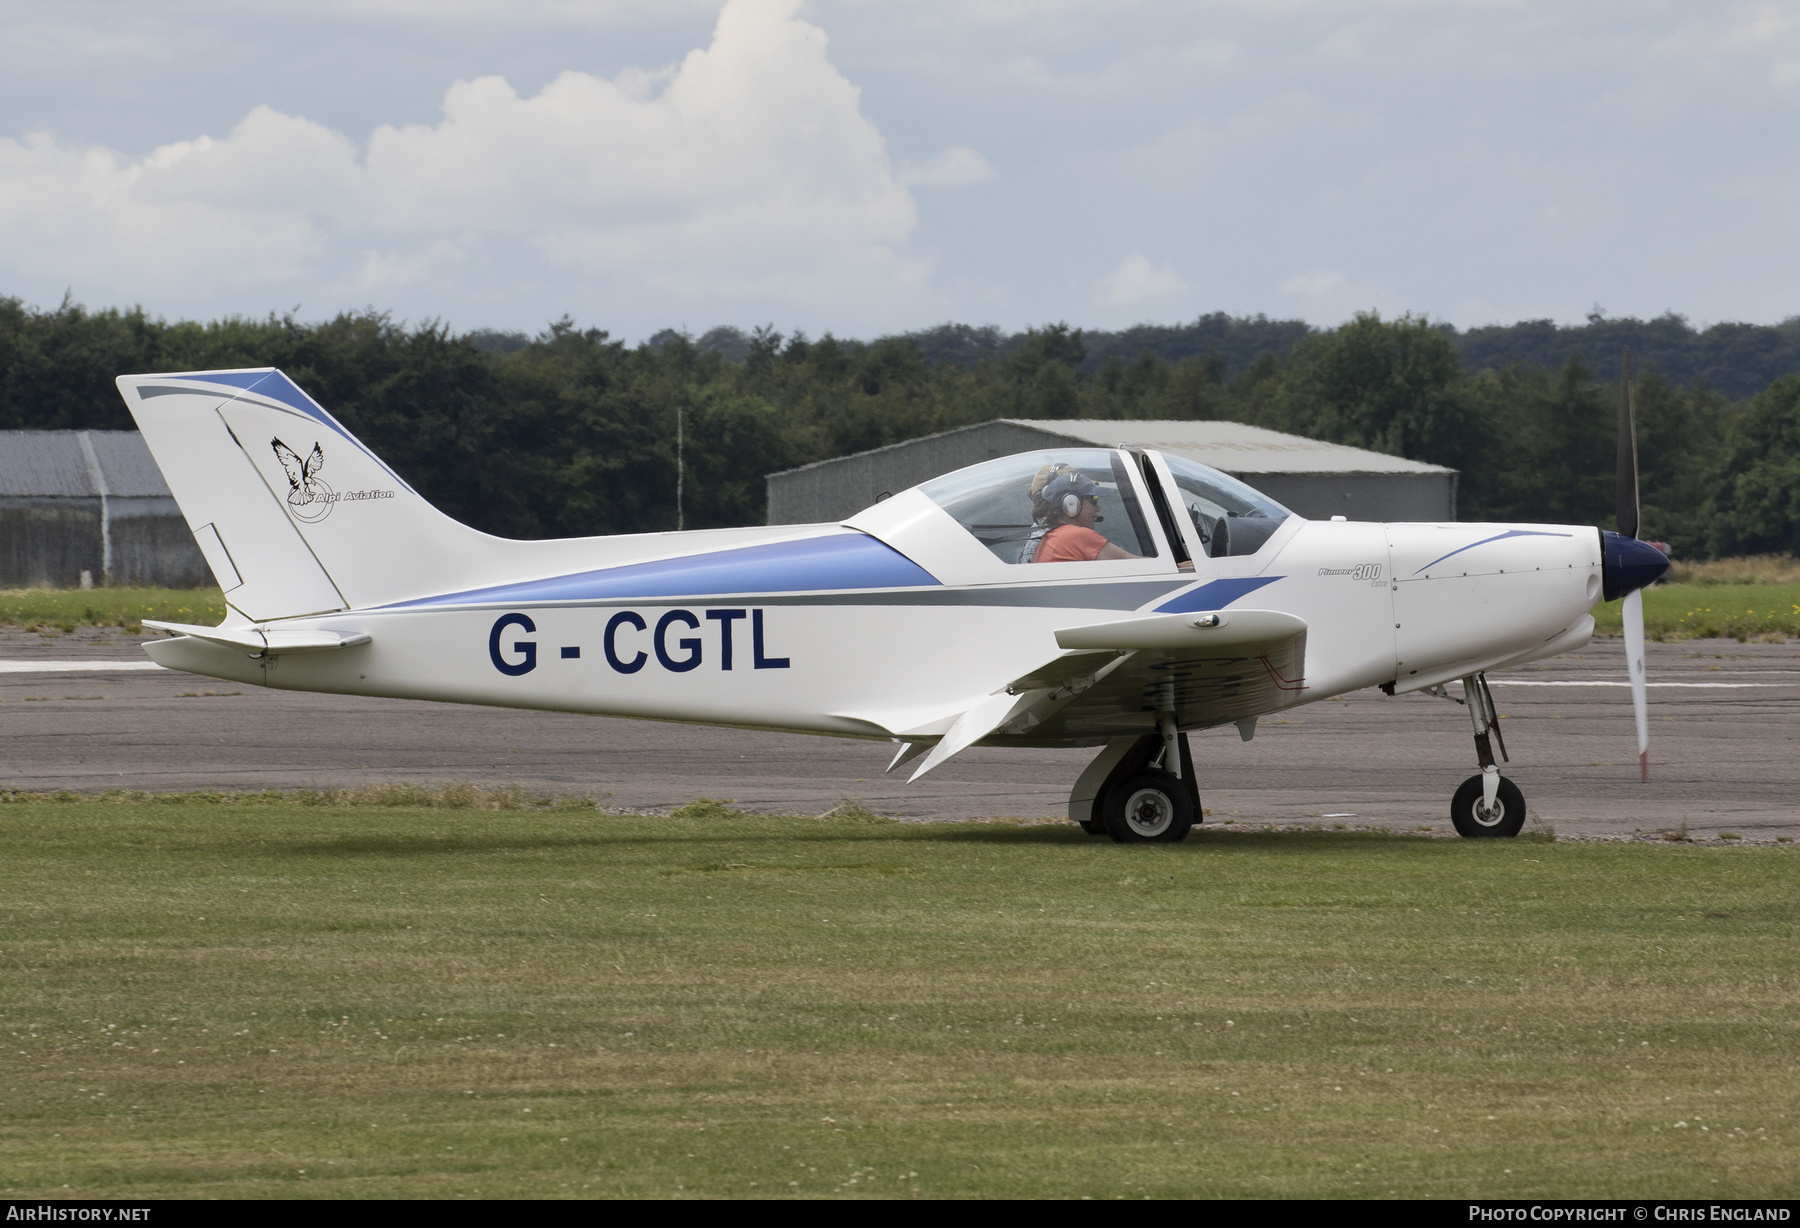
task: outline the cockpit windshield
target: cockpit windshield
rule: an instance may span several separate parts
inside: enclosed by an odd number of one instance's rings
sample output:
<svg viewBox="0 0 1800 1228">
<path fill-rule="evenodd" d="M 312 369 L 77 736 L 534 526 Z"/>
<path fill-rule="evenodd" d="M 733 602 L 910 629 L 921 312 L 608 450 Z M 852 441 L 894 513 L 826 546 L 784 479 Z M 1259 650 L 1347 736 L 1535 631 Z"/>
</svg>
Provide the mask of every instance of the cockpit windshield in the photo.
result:
<svg viewBox="0 0 1800 1228">
<path fill-rule="evenodd" d="M 1161 454 L 1175 480 L 1181 501 L 1198 532 L 1208 557 L 1254 555 L 1292 513 L 1245 483 L 1204 465 L 1167 453 Z"/>
<path fill-rule="evenodd" d="M 1000 560 L 1009 564 L 1156 556 L 1156 547 L 1120 454 L 1112 450 L 1072 448 L 1010 456 L 959 470 L 923 484 L 919 489 L 955 519 Z"/>
</svg>

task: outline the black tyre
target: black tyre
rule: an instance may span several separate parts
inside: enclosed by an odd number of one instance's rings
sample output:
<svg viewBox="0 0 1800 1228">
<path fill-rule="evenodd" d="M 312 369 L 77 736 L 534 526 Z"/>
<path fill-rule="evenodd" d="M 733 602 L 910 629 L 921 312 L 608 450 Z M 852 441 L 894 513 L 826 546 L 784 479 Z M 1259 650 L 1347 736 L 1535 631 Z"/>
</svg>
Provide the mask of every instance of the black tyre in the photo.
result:
<svg viewBox="0 0 1800 1228">
<path fill-rule="evenodd" d="M 1079 827 L 1087 834 L 1097 836 L 1107 834 L 1103 821 L 1097 819 L 1078 823 Z"/>
<path fill-rule="evenodd" d="M 1483 813 L 1481 804 L 1483 798 L 1482 775 L 1467 778 L 1456 792 L 1451 807 L 1452 824 L 1461 836 L 1469 838 L 1512 837 L 1520 833 L 1526 818 L 1526 807 L 1521 791 L 1510 779 L 1501 778 L 1492 812 Z"/>
<path fill-rule="evenodd" d="M 1108 788 L 1102 804 L 1102 818 L 1107 832 L 1114 841 L 1124 843 L 1151 842 L 1180 842 L 1186 838 L 1194 822 L 1196 810 L 1189 788 L 1183 781 L 1159 770 L 1146 770 L 1131 774 Z"/>
</svg>

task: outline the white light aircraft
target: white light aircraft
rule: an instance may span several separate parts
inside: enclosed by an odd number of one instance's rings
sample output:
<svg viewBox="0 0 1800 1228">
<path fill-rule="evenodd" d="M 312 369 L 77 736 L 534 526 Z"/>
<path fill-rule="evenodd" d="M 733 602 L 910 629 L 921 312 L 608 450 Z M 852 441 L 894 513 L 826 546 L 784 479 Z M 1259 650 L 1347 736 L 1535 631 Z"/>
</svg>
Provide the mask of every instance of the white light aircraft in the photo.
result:
<svg viewBox="0 0 1800 1228">
<path fill-rule="evenodd" d="M 1523 797 L 1494 761 L 1500 729 L 1483 673 L 1576 649 L 1590 641 L 1595 604 L 1627 594 L 1626 627 L 1641 757 L 1647 774 L 1640 590 L 1667 570 L 1665 555 L 1639 540 L 1628 374 L 1619 434 L 1619 534 L 1576 525 L 1307 521 L 1223 473 L 1153 450 L 1063 448 L 1005 457 L 936 478 L 834 524 L 768 526 L 564 540 L 512 541 L 480 533 L 441 514 L 278 369 L 125 376 L 116 381 L 225 594 L 229 612 L 219 627 L 146 623 L 173 636 L 144 646 L 162 666 L 272 688 L 509 706 L 885 740 L 901 744 L 889 770 L 918 757 L 914 780 L 972 745 L 1100 747 L 1070 792 L 1070 818 L 1119 842 L 1180 841 L 1202 814 L 1186 732 L 1233 723 L 1249 741 L 1261 716 L 1365 688 L 1430 692 L 1468 706 L 1481 771 L 1455 792 L 1451 818 L 1463 836 L 1514 836 L 1526 819 Z"/>
</svg>

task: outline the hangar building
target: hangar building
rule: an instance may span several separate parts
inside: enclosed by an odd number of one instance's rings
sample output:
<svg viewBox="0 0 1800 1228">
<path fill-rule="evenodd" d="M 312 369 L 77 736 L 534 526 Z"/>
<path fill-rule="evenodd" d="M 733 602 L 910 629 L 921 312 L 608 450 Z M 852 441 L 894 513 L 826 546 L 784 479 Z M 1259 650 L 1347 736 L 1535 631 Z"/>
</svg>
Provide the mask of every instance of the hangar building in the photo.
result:
<svg viewBox="0 0 1800 1228">
<path fill-rule="evenodd" d="M 1386 521 L 1446 521 L 1455 519 L 1457 470 L 1232 422 L 1000 419 L 768 475 L 768 524 L 840 521 L 887 496 L 947 472 L 1009 454 L 1071 446 L 1149 448 L 1191 459 L 1237 477 L 1304 517 Z"/>
<path fill-rule="evenodd" d="M 213 577 L 145 442 L 137 431 L 0 431 L 0 588 L 124 585 L 185 588 L 213 584 Z"/>
</svg>

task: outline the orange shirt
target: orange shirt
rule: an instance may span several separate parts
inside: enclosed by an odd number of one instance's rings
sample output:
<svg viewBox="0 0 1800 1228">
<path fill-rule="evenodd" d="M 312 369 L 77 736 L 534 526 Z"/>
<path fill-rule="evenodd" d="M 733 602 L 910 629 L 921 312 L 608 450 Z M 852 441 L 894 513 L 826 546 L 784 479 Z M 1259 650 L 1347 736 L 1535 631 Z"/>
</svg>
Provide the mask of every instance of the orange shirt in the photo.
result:
<svg viewBox="0 0 1800 1228">
<path fill-rule="evenodd" d="M 1094 561 L 1109 540 L 1094 530 L 1067 523 L 1052 530 L 1041 540 L 1033 562 L 1041 563 L 1077 561 Z"/>
</svg>

